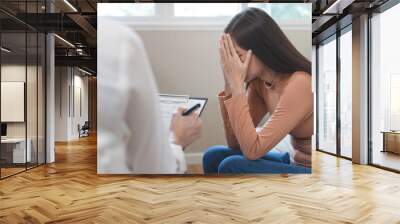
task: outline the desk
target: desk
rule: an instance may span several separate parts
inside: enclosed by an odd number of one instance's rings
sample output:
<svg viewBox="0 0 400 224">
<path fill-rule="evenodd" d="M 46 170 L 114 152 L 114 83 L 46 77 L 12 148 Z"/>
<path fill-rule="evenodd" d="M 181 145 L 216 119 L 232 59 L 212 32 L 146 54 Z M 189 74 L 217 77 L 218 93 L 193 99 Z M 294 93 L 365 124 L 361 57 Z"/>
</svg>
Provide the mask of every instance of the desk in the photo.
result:
<svg viewBox="0 0 400 224">
<path fill-rule="evenodd" d="M 6 163 L 21 163 L 30 162 L 31 160 L 31 145 L 32 143 L 30 138 L 27 138 L 27 142 L 26 153 L 25 150 L 25 138 L 7 138 L 5 139 L 1 139 L 1 147 L 2 152 L 1 153 L 2 159 L 5 159 Z M 24 160 L 27 159 L 27 161 Z"/>
<path fill-rule="evenodd" d="M 383 151 L 381 152 L 390 152 L 398 154 L 400 154 L 400 131 L 384 131 L 380 133 L 383 133 Z"/>
</svg>

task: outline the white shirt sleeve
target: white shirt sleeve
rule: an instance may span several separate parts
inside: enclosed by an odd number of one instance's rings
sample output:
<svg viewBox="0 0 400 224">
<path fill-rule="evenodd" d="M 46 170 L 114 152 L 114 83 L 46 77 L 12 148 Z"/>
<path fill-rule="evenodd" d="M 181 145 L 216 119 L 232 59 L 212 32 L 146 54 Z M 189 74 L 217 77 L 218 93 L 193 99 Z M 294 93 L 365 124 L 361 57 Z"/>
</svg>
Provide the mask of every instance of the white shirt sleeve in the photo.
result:
<svg viewBox="0 0 400 224">
<path fill-rule="evenodd" d="M 98 40 L 98 130 L 98 173 L 105 174 L 161 174 L 182 173 L 186 171 L 186 164 L 184 154 L 181 148 L 170 144 L 168 127 L 164 127 L 158 96 L 158 90 L 144 46 L 138 35 L 129 28 L 108 21 L 99 17 Z"/>
<path fill-rule="evenodd" d="M 175 156 L 176 160 L 177 167 L 176 169 L 176 173 L 180 174 L 184 174 L 186 172 L 187 168 L 185 157 L 182 146 L 171 143 L 171 147 Z"/>
</svg>

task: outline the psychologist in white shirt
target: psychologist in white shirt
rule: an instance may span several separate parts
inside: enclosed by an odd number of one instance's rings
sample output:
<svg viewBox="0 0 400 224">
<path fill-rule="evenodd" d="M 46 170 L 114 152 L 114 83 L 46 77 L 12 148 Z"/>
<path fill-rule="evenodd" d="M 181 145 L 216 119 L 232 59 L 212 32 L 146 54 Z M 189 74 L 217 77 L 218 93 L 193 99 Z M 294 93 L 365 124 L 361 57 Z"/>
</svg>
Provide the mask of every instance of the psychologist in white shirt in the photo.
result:
<svg viewBox="0 0 400 224">
<path fill-rule="evenodd" d="M 164 127 L 159 102 L 157 88 L 143 43 L 136 33 L 130 29 L 104 18 L 100 18 L 98 26 L 98 58 L 97 62 L 98 74 L 97 80 L 98 84 L 98 139 L 97 170 L 98 174 L 162 174 L 185 173 L 186 165 L 183 148 L 200 137 L 202 123 L 196 112 L 189 116 L 181 116 L 182 108 L 173 116 L 170 127 Z M 174 138 L 169 138 L 171 133 Z"/>
</svg>

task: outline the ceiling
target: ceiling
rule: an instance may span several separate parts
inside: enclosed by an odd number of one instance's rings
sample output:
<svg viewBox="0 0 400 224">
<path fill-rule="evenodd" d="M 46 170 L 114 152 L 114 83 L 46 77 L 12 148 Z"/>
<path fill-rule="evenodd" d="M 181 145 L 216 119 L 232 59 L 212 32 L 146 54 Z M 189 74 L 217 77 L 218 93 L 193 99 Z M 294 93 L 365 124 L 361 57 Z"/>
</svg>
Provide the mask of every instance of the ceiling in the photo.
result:
<svg viewBox="0 0 400 224">
<path fill-rule="evenodd" d="M 40 1 L 34 0 L 23 1 L 13 0 L 0 0 L 0 24 L 2 32 L 2 45 L 13 51 L 7 54 L 2 53 L 3 59 L 21 59 L 27 52 L 30 59 L 32 54 L 38 49 L 32 44 L 25 45 L 25 32 L 43 33 L 44 32 L 54 32 L 56 35 L 55 42 L 56 66 L 78 66 L 96 74 L 96 29 L 97 25 L 96 12 L 96 4 L 101 1 L 91 0 L 70 0 L 66 2 L 63 0 L 44 0 Z M 32 39 L 32 35 L 28 35 L 28 42 Z"/>
<path fill-rule="evenodd" d="M 358 17 L 360 15 L 369 11 L 372 11 L 389 1 L 390 0 L 311 0 L 305 2 L 311 2 L 312 4 L 313 15 L 312 18 L 312 30 L 313 44 L 316 44 L 327 38 L 341 29 L 351 24 L 354 17 Z"/>
</svg>

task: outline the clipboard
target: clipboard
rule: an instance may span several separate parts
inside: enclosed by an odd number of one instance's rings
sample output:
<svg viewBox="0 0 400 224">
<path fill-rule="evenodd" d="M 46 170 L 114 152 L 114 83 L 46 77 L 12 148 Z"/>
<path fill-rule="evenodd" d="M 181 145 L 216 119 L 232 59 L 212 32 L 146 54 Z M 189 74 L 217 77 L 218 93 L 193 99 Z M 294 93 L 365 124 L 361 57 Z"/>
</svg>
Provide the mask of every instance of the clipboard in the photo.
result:
<svg viewBox="0 0 400 224">
<path fill-rule="evenodd" d="M 202 104 L 201 105 L 199 112 L 197 111 L 194 113 L 198 113 L 200 117 L 206 106 L 208 99 L 209 98 L 201 97 L 189 97 L 188 105 L 188 109 L 189 108 L 194 105 L 198 103 Z"/>
<path fill-rule="evenodd" d="M 194 105 L 198 103 L 202 104 L 201 105 L 200 109 L 196 110 L 195 113 L 197 113 L 200 117 L 205 107 L 208 100 L 208 98 L 202 97 L 190 97 L 187 95 L 164 94 L 159 94 L 159 98 L 160 102 L 162 117 L 163 121 L 167 127 L 169 127 L 173 114 L 179 107 L 189 108 Z"/>
</svg>

